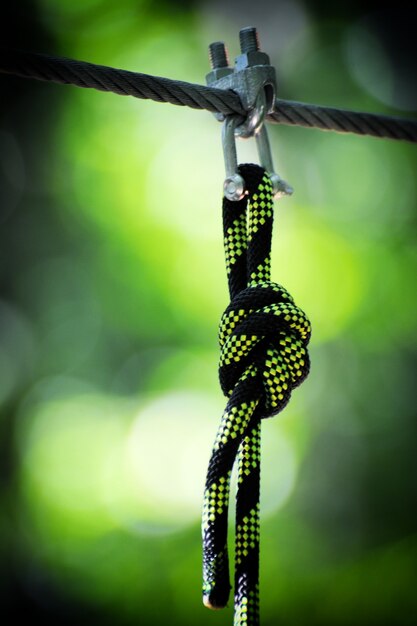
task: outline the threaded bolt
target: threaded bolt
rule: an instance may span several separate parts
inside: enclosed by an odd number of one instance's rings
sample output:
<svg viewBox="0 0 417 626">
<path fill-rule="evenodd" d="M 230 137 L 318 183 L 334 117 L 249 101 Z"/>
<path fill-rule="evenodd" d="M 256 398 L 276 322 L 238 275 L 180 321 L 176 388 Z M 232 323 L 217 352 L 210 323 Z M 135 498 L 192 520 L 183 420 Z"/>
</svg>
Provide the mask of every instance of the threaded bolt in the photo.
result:
<svg viewBox="0 0 417 626">
<path fill-rule="evenodd" d="M 242 54 L 259 51 L 260 49 L 260 45 L 258 36 L 257 29 L 253 27 L 248 27 L 240 30 L 239 35 L 241 51 Z"/>
<path fill-rule="evenodd" d="M 224 42 L 214 42 L 209 45 L 209 54 L 211 66 L 213 70 L 216 69 L 225 68 L 229 66 L 229 62 L 227 50 Z"/>
</svg>

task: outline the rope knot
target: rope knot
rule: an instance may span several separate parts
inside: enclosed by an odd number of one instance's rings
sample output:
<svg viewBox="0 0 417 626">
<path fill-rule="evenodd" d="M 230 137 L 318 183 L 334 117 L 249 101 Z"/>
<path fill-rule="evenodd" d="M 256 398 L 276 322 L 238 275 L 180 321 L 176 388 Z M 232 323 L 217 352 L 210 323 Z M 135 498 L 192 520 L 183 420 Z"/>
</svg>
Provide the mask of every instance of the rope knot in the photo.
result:
<svg viewBox="0 0 417 626">
<path fill-rule="evenodd" d="M 265 281 L 254 284 L 241 291 L 234 297 L 222 316 L 219 331 L 219 340 L 221 352 L 219 368 L 220 383 L 224 394 L 229 398 L 238 383 L 247 380 L 247 384 L 254 385 L 263 405 L 261 412 L 262 417 L 269 417 L 281 411 L 290 399 L 292 389 L 300 384 L 309 373 L 309 359 L 307 349 L 311 331 L 309 321 L 303 311 L 295 305 L 293 298 L 283 287 L 273 282 Z"/>
</svg>

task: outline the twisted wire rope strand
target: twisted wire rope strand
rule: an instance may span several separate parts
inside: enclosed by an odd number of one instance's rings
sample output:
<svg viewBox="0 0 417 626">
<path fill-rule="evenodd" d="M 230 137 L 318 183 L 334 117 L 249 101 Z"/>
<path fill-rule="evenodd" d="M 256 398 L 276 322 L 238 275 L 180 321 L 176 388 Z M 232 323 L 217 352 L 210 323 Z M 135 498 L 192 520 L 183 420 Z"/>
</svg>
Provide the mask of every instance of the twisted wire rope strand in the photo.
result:
<svg viewBox="0 0 417 626">
<path fill-rule="evenodd" d="M 0 73 L 100 90 L 125 95 L 199 109 L 207 110 L 214 113 L 246 115 L 238 95 L 232 91 L 228 91 L 191 83 L 114 68 L 76 60 L 36 53 L 5 49 L 0 52 Z M 276 124 L 314 128 L 342 133 L 350 133 L 417 143 L 417 120 L 408 119 L 380 114 L 359 112 L 286 100 L 276 99 L 274 111 L 267 116 L 267 121 Z"/>
</svg>

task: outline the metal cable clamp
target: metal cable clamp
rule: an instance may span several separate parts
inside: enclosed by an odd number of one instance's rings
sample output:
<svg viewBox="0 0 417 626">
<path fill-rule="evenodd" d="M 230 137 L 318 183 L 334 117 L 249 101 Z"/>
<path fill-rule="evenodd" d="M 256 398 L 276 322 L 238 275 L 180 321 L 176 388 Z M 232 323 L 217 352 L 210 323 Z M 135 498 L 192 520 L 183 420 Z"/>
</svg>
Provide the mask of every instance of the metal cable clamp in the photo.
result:
<svg viewBox="0 0 417 626">
<path fill-rule="evenodd" d="M 276 87 L 276 79 L 275 68 L 271 66 L 269 56 L 260 50 L 256 28 L 243 28 L 239 33 L 241 53 L 235 60 L 234 68 L 230 67 L 225 42 L 213 42 L 209 47 L 212 70 L 206 77 L 207 85 L 224 90 L 231 90 L 237 93 L 247 114 L 246 119 L 238 115 L 226 116 L 220 113 L 215 113 L 216 120 L 223 121 L 222 140 L 226 174 L 224 185 L 224 194 L 229 200 L 238 201 L 245 195 L 245 182 L 238 172 L 238 167 L 235 137 L 246 138 L 255 136 L 260 163 L 269 174 L 273 187 L 275 197 L 290 195 L 294 190 L 274 170 L 268 135 L 264 123 L 265 115 L 274 110 Z"/>
</svg>

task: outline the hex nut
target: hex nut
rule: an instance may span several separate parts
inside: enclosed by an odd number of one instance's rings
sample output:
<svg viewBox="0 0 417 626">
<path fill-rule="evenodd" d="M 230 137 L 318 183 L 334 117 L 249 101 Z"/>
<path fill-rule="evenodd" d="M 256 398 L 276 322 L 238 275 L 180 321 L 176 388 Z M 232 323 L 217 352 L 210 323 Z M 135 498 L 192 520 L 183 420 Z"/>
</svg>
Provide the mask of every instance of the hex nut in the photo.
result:
<svg viewBox="0 0 417 626">
<path fill-rule="evenodd" d="M 206 83 L 209 87 L 214 82 L 232 73 L 233 73 L 233 69 L 228 67 L 221 67 L 223 68 L 218 68 L 214 69 L 207 74 L 206 77 Z"/>
<path fill-rule="evenodd" d="M 255 66 L 260 65 L 269 65 L 270 61 L 269 57 L 266 53 L 258 51 L 251 51 L 253 52 L 244 53 L 235 58 L 235 71 L 239 71 L 246 68 Z"/>
</svg>

